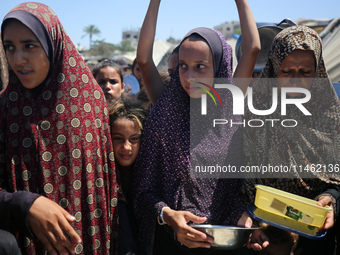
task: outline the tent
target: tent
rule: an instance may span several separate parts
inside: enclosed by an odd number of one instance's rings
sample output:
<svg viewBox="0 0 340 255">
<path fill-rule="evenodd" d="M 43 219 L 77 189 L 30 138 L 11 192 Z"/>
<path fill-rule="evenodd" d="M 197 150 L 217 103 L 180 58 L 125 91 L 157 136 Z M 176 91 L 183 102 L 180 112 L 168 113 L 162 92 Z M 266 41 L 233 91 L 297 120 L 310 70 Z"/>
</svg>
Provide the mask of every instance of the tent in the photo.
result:
<svg viewBox="0 0 340 255">
<path fill-rule="evenodd" d="M 156 40 L 154 41 L 153 50 L 153 59 L 155 63 L 156 67 L 157 66 L 159 65 L 163 58 L 167 53 L 172 51 L 175 47 L 176 46 L 172 44 L 161 40 Z M 121 54 L 120 57 L 122 57 L 126 59 L 131 63 L 132 63 L 136 56 L 136 51 L 131 51 L 133 52 L 128 52 L 124 54 Z"/>
<path fill-rule="evenodd" d="M 319 34 L 322 39 L 323 45 L 323 56 L 326 68 L 330 78 L 332 82 L 340 82 L 340 17 L 331 21 L 324 30 Z"/>
</svg>

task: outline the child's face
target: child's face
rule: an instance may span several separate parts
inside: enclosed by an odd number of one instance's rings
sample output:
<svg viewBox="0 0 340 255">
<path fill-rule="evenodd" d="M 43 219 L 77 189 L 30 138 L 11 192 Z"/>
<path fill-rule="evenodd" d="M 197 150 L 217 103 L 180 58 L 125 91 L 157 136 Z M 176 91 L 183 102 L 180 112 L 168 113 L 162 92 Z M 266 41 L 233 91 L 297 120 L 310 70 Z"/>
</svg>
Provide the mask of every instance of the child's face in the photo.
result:
<svg viewBox="0 0 340 255">
<path fill-rule="evenodd" d="M 125 118 L 116 120 L 111 128 L 114 155 L 117 163 L 122 166 L 131 166 L 135 161 L 139 151 L 141 134 L 141 130 L 138 124 L 134 121 Z"/>
<path fill-rule="evenodd" d="M 206 94 L 201 88 L 209 90 L 206 86 L 193 82 L 194 81 L 201 78 L 209 78 L 212 80 L 209 83 L 205 81 L 208 85 L 212 86 L 214 75 L 213 57 L 209 47 L 204 41 L 200 40 L 194 40 L 189 38 L 184 41 L 180 47 L 179 52 L 179 73 L 181 85 L 191 98 L 200 98 L 202 94 Z"/>
<path fill-rule="evenodd" d="M 10 66 L 24 87 L 28 89 L 32 89 L 40 85 L 46 78 L 48 74 L 50 66 L 49 60 L 42 46 L 37 38 L 30 29 L 17 20 L 13 19 L 8 22 L 4 29 L 3 36 L 7 59 Z"/>
<path fill-rule="evenodd" d="M 137 79 L 140 85 L 140 88 L 143 88 L 144 87 L 142 75 L 138 64 L 137 63 L 134 67 L 133 72 L 133 74 Z"/>
<path fill-rule="evenodd" d="M 168 61 L 168 72 L 170 76 L 171 76 L 177 67 L 178 65 L 178 55 L 179 54 L 175 53 L 171 55 Z"/>
<path fill-rule="evenodd" d="M 119 99 L 121 96 L 123 92 L 125 87 L 121 80 L 120 76 L 115 68 L 110 66 L 107 66 L 101 69 L 100 69 L 98 73 L 95 78 L 102 89 L 107 99 L 109 98 L 115 100 Z"/>
</svg>

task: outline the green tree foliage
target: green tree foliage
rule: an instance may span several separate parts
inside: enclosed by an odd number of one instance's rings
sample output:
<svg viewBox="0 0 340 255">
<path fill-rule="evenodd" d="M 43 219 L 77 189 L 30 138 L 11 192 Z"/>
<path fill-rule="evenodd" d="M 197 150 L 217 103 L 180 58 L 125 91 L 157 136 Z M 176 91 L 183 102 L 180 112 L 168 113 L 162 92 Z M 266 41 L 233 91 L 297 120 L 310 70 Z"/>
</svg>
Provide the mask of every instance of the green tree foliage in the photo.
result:
<svg viewBox="0 0 340 255">
<path fill-rule="evenodd" d="M 89 56 L 98 56 L 111 57 L 117 48 L 118 47 L 113 44 L 107 43 L 103 40 L 99 41 L 94 41 L 92 47 L 88 53 Z"/>
<path fill-rule="evenodd" d="M 127 40 L 122 40 L 124 41 L 121 41 L 120 45 L 117 46 L 118 50 L 119 50 L 123 53 L 132 51 L 137 50 L 131 45 L 131 41 Z"/>
<path fill-rule="evenodd" d="M 83 37 L 88 35 L 89 36 L 90 44 L 90 50 L 92 47 L 92 36 L 94 35 L 98 35 L 100 34 L 100 30 L 95 26 L 94 25 L 90 25 L 84 28 L 84 32 L 86 33 Z"/>
<path fill-rule="evenodd" d="M 236 34 L 240 35 L 241 33 L 241 29 L 239 28 L 237 29 L 235 29 L 235 34 Z"/>
</svg>

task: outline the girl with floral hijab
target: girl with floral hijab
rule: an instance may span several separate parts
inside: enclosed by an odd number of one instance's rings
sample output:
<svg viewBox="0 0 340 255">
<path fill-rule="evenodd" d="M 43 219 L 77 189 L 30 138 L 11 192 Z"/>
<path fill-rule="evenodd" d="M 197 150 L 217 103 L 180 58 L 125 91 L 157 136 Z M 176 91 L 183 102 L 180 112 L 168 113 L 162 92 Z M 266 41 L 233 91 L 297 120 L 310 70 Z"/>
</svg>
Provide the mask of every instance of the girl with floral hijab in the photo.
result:
<svg viewBox="0 0 340 255">
<path fill-rule="evenodd" d="M 2 221 L 3 227 L 19 233 L 19 239 L 23 250 L 29 254 L 44 254 L 46 249 L 52 254 L 60 253 L 87 254 L 115 254 L 117 234 L 117 186 L 112 146 L 110 136 L 107 107 L 103 93 L 59 21 L 56 15 L 47 5 L 30 2 L 18 5 L 5 16 L 1 28 L 2 39 L 10 67 L 9 76 L 9 86 L 1 93 L 1 114 L 0 121 L 1 133 L 0 148 L 1 158 L 0 173 L 1 201 L 6 208 L 6 220 Z"/>
<path fill-rule="evenodd" d="M 237 187 L 240 187 L 240 181 L 235 179 L 205 179 L 193 178 L 190 172 L 190 118 L 193 113 L 190 109 L 190 98 L 181 85 L 177 69 L 164 93 L 152 111 L 150 116 L 146 123 L 139 155 L 136 162 L 134 182 L 135 194 L 135 213 L 140 215 L 141 224 L 139 236 L 141 240 L 140 244 L 147 244 L 156 222 L 157 214 L 162 208 L 167 206 L 175 210 L 190 211 L 201 221 L 201 217 L 207 217 L 208 223 L 215 224 L 235 225 L 245 209 L 239 195 L 229 196 L 232 191 L 237 192 Z M 241 142 L 231 150 L 227 150 L 232 140 L 238 141 L 242 138 L 240 129 L 225 130 L 215 133 L 206 126 L 199 125 L 202 132 L 197 131 L 200 138 L 204 137 L 201 145 L 197 144 L 194 158 L 203 156 L 210 151 L 210 155 L 219 155 L 220 151 L 226 158 L 233 159 L 231 164 L 238 165 L 241 160 Z M 231 78 L 231 48 L 225 41 L 223 36 L 212 30 L 205 28 L 199 28 L 187 34 L 186 38 L 193 34 L 204 36 L 208 35 L 209 41 L 220 40 L 221 50 L 223 41 L 223 55 L 217 71 L 219 77 Z M 174 233 L 169 226 L 158 226 L 157 237 L 162 236 L 162 232 L 169 238 L 173 239 Z M 179 246 L 183 254 L 191 254 L 188 248 Z M 156 247 L 165 250 L 169 249 L 159 245 L 156 238 Z M 175 247 L 179 245 L 178 241 L 172 240 Z M 217 140 L 220 147 L 214 144 Z M 155 255 L 162 251 L 156 250 Z M 211 163 L 216 158 L 212 156 Z M 200 252 L 195 248 L 194 253 Z M 192 220 L 198 220 L 191 216 Z M 197 104 L 196 109 L 200 109 Z M 205 140 L 209 144 L 204 144 Z"/>
<path fill-rule="evenodd" d="M 213 83 L 216 77 L 226 82 L 232 82 L 232 50 L 221 33 L 211 29 L 201 27 L 192 30 L 185 36 L 179 47 L 179 65 L 173 74 L 169 83 L 152 110 L 145 126 L 139 155 L 136 161 L 134 172 L 134 209 L 140 223 L 139 230 L 139 242 L 142 254 L 214 254 L 216 250 L 210 249 L 213 239 L 187 224 L 188 222 L 233 225 L 239 224 L 244 226 L 246 221 L 238 222 L 245 209 L 240 193 L 241 181 L 237 179 L 225 179 L 214 176 L 196 177 L 190 166 L 195 163 L 205 165 L 216 164 L 216 160 L 236 166 L 241 163 L 242 149 L 242 128 L 235 126 L 229 129 L 225 125 L 214 129 L 211 124 L 212 119 L 217 116 L 241 122 L 240 116 L 233 116 L 231 93 L 220 93 L 221 99 L 224 103 L 215 113 L 207 116 L 207 122 L 201 123 L 196 121 L 200 115 L 201 91 L 197 82 L 191 84 L 191 80 L 209 79 L 208 83 Z M 236 0 L 241 22 L 242 31 L 247 31 L 247 52 L 235 71 L 236 77 L 250 77 L 259 51 L 260 44 L 255 22 L 247 1 L 241 0 Z M 153 84 L 149 83 L 157 70 L 152 61 L 148 62 L 152 48 L 160 0 L 151 0 L 143 25 L 141 39 L 137 50 L 145 49 L 148 54 L 138 61 L 145 64 L 141 66 L 142 75 L 151 87 L 160 85 L 156 78 Z M 208 107 L 214 107 L 213 100 L 208 100 Z"/>
</svg>

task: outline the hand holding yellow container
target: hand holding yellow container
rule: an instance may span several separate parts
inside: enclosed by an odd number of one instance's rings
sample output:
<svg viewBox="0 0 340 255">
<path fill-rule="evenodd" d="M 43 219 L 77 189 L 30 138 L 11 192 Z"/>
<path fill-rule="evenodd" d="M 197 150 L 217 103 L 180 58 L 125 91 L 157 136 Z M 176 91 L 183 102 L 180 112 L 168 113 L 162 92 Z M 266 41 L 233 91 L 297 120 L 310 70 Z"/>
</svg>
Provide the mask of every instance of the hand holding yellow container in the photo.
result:
<svg viewBox="0 0 340 255">
<path fill-rule="evenodd" d="M 321 227 L 323 226 L 326 218 L 327 213 L 333 209 L 328 206 L 322 207 L 317 205 L 317 201 L 303 197 L 290 193 L 283 191 L 270 187 L 262 185 L 255 185 L 256 189 L 255 206 L 261 209 L 274 214 L 285 217 L 288 217 L 294 220 L 310 225 L 310 226 Z"/>
</svg>

